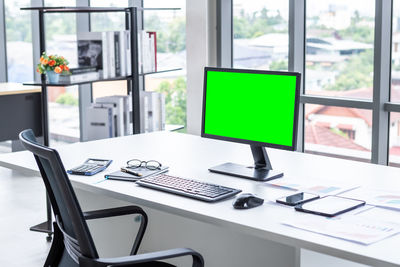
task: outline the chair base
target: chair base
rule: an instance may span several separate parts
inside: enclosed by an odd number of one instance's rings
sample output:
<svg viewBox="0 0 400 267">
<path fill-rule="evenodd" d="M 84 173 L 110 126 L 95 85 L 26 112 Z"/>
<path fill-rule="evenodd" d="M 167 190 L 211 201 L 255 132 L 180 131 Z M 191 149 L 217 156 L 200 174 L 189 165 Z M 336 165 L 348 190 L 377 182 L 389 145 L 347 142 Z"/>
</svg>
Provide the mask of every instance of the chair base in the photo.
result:
<svg viewBox="0 0 400 267">
<path fill-rule="evenodd" d="M 47 221 L 42 223 L 41 223 L 37 225 L 30 227 L 30 230 L 33 231 L 45 233 L 49 234 L 48 235 L 46 238 L 47 241 L 51 243 L 53 231 L 51 226 L 52 224 Z"/>
</svg>

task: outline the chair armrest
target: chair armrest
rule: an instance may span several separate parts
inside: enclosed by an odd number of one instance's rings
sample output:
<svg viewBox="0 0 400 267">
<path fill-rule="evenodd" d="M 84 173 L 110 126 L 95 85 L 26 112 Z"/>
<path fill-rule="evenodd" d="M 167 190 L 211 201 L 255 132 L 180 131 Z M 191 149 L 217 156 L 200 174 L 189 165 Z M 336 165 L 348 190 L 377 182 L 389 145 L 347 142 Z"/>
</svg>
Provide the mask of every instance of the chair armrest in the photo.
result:
<svg viewBox="0 0 400 267">
<path fill-rule="evenodd" d="M 124 206 L 126 207 L 121 207 L 105 209 L 85 212 L 84 211 L 83 215 L 86 220 L 90 220 L 95 219 L 112 217 L 128 215 L 137 214 L 143 215 L 142 216 L 139 229 L 136 237 L 132 247 L 130 255 L 135 255 L 137 252 L 144 235 L 145 231 L 147 227 L 148 219 L 147 215 L 141 207 L 135 206 Z"/>
<path fill-rule="evenodd" d="M 96 219 L 103 218 L 111 217 L 128 215 L 135 214 L 140 214 L 147 219 L 147 215 L 143 210 L 143 209 L 137 206 L 124 206 L 126 207 L 121 207 L 105 209 L 92 211 L 83 212 L 83 214 L 86 220 Z"/>
<path fill-rule="evenodd" d="M 179 257 L 191 255 L 193 259 L 192 267 L 204 267 L 204 262 L 203 257 L 197 252 L 191 249 L 187 248 L 178 248 L 174 249 L 161 251 L 142 254 L 129 256 L 125 257 L 107 258 L 91 259 L 83 257 L 80 260 L 81 266 L 86 266 L 109 267 L 134 267 L 136 264 L 162 260 Z"/>
</svg>

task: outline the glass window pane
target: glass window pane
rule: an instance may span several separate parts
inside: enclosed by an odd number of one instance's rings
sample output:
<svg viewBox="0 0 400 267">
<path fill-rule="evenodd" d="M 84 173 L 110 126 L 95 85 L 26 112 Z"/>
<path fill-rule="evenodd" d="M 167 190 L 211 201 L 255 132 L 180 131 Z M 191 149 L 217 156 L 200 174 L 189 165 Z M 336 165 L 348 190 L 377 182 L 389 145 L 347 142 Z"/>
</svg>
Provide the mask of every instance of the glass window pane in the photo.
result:
<svg viewBox="0 0 400 267">
<path fill-rule="evenodd" d="M 306 35 L 306 58 L 305 89 L 307 94 L 353 98 L 361 98 L 372 99 L 373 75 L 374 16 L 375 0 L 328 0 L 324 1 L 316 0 L 307 0 Z"/>
<path fill-rule="evenodd" d="M 147 31 L 155 31 L 157 40 L 157 71 L 179 68 L 183 70 L 149 75 L 145 76 L 146 91 L 156 91 L 165 95 L 165 118 L 167 127 L 178 127 L 173 125 L 186 126 L 186 16 L 186 1 L 182 0 L 167 1 L 153 0 L 148 0 L 144 2 L 144 8 L 180 8 L 180 10 L 168 11 L 144 11 L 144 29 Z"/>
<path fill-rule="evenodd" d="M 233 0 L 233 66 L 236 68 L 245 68 L 275 70 L 288 70 L 288 1 L 275 1 L 271 0 L 257 1 Z"/>
<path fill-rule="evenodd" d="M 400 0 L 394 0 L 393 3 L 393 18 L 392 23 L 393 23 L 392 27 L 393 31 L 392 36 L 392 66 L 391 79 L 392 77 L 391 86 L 391 101 L 398 102 L 400 101 Z"/>
<path fill-rule="evenodd" d="M 32 46 L 31 23 L 30 11 L 21 11 L 19 7 L 26 7 L 30 6 L 30 0 L 17 0 L 15 1 L 4 1 L 5 7 L 6 32 L 7 46 L 7 58 L 8 80 L 10 82 L 23 82 L 32 81 L 34 69 L 33 64 Z"/>
<path fill-rule="evenodd" d="M 48 113 L 50 141 L 50 146 L 56 146 L 68 143 L 78 142 L 80 139 L 79 122 L 78 93 L 78 86 L 70 86 L 68 87 L 48 87 Z M 48 55 L 55 54 L 65 57 L 69 62 L 69 67 L 77 67 L 77 53 L 76 30 L 76 13 L 48 13 L 44 15 L 45 23 L 46 51 Z M 76 0 L 67 0 L 57 1 L 45 0 L 45 6 L 76 6 Z"/>
<path fill-rule="evenodd" d="M 115 13 L 90 13 L 91 19 L 91 31 L 119 31 L 125 29 L 125 13 L 121 12 Z M 91 0 L 90 5 L 94 7 L 129 7 L 129 1 L 127 0 L 112 1 L 106 0 Z"/>
<path fill-rule="evenodd" d="M 391 112 L 390 115 L 389 137 L 389 165 L 393 166 L 400 167 L 400 113 L 395 112 Z"/>
<path fill-rule="evenodd" d="M 305 150 L 306 152 L 346 158 L 366 161 L 370 161 L 371 154 L 372 126 L 372 111 L 369 110 L 310 104 L 305 104 Z"/>
</svg>

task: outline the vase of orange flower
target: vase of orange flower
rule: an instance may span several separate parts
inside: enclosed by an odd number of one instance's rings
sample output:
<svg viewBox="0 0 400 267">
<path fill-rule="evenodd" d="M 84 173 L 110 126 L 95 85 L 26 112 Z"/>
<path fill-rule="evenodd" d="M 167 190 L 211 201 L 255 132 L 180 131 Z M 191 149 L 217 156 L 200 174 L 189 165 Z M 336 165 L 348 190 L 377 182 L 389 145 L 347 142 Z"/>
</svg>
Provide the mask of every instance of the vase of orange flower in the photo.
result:
<svg viewBox="0 0 400 267">
<path fill-rule="evenodd" d="M 58 83 L 60 74 L 70 74 L 68 66 L 69 63 L 64 57 L 56 55 L 48 55 L 44 51 L 40 59 L 40 63 L 37 66 L 37 71 L 41 74 L 46 74 L 49 83 Z"/>
</svg>

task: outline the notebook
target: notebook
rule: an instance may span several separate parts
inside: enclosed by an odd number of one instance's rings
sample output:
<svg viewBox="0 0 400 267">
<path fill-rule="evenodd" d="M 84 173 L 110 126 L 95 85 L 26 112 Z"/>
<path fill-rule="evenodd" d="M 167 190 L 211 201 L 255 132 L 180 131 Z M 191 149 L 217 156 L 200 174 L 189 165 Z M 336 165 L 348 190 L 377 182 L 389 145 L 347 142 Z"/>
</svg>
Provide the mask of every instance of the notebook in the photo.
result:
<svg viewBox="0 0 400 267">
<path fill-rule="evenodd" d="M 167 172 L 169 167 L 167 166 L 163 166 L 159 168 L 161 169 L 154 170 L 150 170 L 142 167 L 134 169 L 134 171 L 142 174 L 142 176 L 137 176 L 127 173 L 119 171 L 117 171 L 107 174 L 104 176 L 106 179 L 121 180 L 128 181 L 132 181 L 134 182 L 142 178 L 161 173 Z"/>
</svg>

